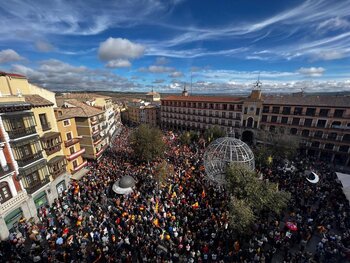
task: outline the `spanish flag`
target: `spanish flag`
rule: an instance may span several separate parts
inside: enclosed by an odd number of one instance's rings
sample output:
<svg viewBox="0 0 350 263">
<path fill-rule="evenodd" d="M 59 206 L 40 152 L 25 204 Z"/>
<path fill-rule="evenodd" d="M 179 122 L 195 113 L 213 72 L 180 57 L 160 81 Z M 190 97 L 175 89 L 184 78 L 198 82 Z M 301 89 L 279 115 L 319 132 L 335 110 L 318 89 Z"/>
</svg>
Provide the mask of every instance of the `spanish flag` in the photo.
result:
<svg viewBox="0 0 350 263">
<path fill-rule="evenodd" d="M 196 203 L 192 204 L 192 208 L 194 209 L 198 209 L 199 207 L 199 206 L 198 202 L 194 202 Z"/>
<path fill-rule="evenodd" d="M 206 196 L 205 190 L 203 188 L 202 194 L 202 198 L 205 198 Z"/>
<path fill-rule="evenodd" d="M 153 220 L 153 224 L 157 227 L 159 227 L 159 223 L 158 218 L 157 218 Z"/>
</svg>

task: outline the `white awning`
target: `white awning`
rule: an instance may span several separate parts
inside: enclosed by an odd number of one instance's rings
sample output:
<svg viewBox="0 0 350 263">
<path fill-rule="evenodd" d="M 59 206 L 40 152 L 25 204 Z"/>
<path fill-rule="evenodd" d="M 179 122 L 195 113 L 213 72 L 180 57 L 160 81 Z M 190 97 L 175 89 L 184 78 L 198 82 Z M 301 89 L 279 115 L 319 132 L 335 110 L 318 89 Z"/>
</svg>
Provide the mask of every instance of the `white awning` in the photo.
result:
<svg viewBox="0 0 350 263">
<path fill-rule="evenodd" d="M 350 174 L 347 174 L 336 172 L 338 178 L 341 182 L 343 187 L 343 191 L 347 199 L 350 201 Z"/>
</svg>

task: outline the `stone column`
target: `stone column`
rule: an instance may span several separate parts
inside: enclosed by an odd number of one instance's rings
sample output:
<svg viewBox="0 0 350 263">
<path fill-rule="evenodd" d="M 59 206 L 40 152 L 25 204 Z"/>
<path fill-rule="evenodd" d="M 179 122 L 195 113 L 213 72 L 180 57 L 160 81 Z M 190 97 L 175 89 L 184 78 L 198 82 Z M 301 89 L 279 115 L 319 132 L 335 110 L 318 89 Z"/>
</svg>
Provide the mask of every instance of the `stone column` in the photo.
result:
<svg viewBox="0 0 350 263">
<path fill-rule="evenodd" d="M 4 218 L 1 215 L 0 218 L 0 240 L 4 240 L 8 238 L 9 234 L 9 231 L 5 222 Z"/>
<path fill-rule="evenodd" d="M 1 145 L 0 148 L 0 164 L 2 168 L 4 171 L 8 171 L 9 169 L 9 165 L 8 167 L 7 162 L 3 149 L 4 151 L 4 145 Z"/>
</svg>

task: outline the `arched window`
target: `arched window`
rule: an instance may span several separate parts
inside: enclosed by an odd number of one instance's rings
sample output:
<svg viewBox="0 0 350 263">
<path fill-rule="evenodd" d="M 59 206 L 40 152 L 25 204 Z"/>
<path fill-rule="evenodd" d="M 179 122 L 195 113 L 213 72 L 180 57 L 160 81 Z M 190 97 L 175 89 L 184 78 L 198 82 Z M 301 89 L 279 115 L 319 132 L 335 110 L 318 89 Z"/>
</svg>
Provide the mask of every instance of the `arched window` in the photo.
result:
<svg viewBox="0 0 350 263">
<path fill-rule="evenodd" d="M 12 195 L 9 187 L 7 182 L 1 182 L 0 185 L 0 203 L 3 203 L 12 198 Z"/>
</svg>

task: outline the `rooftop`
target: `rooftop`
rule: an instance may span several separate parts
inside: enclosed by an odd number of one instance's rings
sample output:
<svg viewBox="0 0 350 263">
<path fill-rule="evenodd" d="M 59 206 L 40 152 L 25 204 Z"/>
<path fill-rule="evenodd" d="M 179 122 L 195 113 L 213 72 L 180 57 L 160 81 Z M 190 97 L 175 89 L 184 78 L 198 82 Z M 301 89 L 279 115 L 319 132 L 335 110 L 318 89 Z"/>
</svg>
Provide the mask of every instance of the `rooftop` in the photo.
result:
<svg viewBox="0 0 350 263">
<path fill-rule="evenodd" d="M 64 103 L 67 103 L 73 106 L 71 108 L 75 109 L 74 116 L 72 117 L 89 117 L 104 113 L 103 111 L 79 101 L 76 99 L 66 99 L 62 105 L 64 105 Z M 68 108 L 70 107 L 65 107 Z M 79 109 L 81 110 L 76 110 Z"/>
<path fill-rule="evenodd" d="M 31 104 L 35 107 L 41 107 L 52 106 L 55 104 L 50 101 L 40 96 L 35 94 L 36 95 L 25 95 L 24 97 L 26 102 Z"/>
<path fill-rule="evenodd" d="M 9 73 L 1 71 L 0 72 L 0 76 L 8 76 L 18 78 L 26 78 L 26 76 L 14 73 Z"/>
<path fill-rule="evenodd" d="M 65 93 L 62 95 L 57 97 L 57 98 L 68 99 L 88 100 L 92 100 L 98 98 L 109 99 L 113 98 L 111 97 L 102 95 L 94 93 Z"/>
<path fill-rule="evenodd" d="M 160 100 L 184 101 L 188 101 L 203 102 L 240 102 L 244 100 L 244 98 L 240 97 L 220 96 L 184 96 L 176 95 L 172 95 L 162 99 Z"/>
<path fill-rule="evenodd" d="M 68 108 L 63 107 L 55 109 L 56 113 L 57 111 L 56 118 L 59 121 L 67 119 L 69 119 L 80 116 L 83 116 L 84 114 L 83 110 L 80 108 L 72 107 Z M 61 114 L 57 113 L 60 112 L 61 112 Z"/>
<path fill-rule="evenodd" d="M 336 107 L 343 107 L 350 108 L 350 96 L 326 96 L 306 95 L 298 93 L 299 94 L 281 95 L 263 95 L 263 104 L 289 105 L 312 106 Z"/>
</svg>

